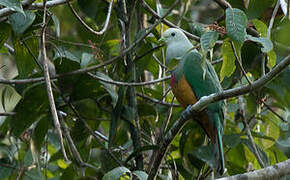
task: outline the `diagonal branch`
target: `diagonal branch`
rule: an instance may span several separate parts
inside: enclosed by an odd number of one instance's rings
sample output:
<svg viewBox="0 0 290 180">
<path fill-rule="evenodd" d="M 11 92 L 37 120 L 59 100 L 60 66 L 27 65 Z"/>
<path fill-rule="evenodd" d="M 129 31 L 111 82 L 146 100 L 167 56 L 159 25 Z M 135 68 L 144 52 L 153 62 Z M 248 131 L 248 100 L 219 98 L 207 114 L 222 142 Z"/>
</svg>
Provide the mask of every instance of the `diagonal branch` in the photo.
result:
<svg viewBox="0 0 290 180">
<path fill-rule="evenodd" d="M 245 94 L 251 92 L 260 88 L 264 86 L 268 83 L 290 64 L 290 55 L 286 57 L 268 73 L 264 76 L 253 82 L 252 84 L 244 85 L 243 86 L 227 90 L 220 93 L 210 94 L 212 95 L 202 97 L 198 102 L 188 108 L 190 110 L 185 110 L 182 115 L 175 123 L 165 136 L 163 141 L 160 144 L 160 146 L 156 153 L 157 153 L 157 157 L 154 162 L 153 167 L 149 173 L 148 179 L 153 180 L 156 175 L 162 160 L 166 153 L 170 144 L 175 137 L 192 116 L 193 112 L 198 112 L 202 110 L 211 103 L 228 98 L 237 96 Z"/>
<path fill-rule="evenodd" d="M 289 175 L 290 173 L 290 159 L 287 160 L 276 164 L 272 166 L 271 166 L 258 170 L 242 174 L 240 174 L 228 177 L 220 178 L 217 180 L 233 180 L 252 179 L 261 179 L 266 180 L 279 179 L 286 175 Z"/>
<path fill-rule="evenodd" d="M 36 9 L 43 9 L 43 4 L 42 2 L 36 3 L 32 3 L 36 0 L 24 0 L 26 1 L 22 1 L 21 3 L 24 10 L 29 9 L 33 10 Z M 16 11 L 10 8 L 4 8 L 0 9 L 0 18 L 6 17 L 11 14 L 15 13 Z M 46 7 L 48 8 L 53 7 L 58 5 L 63 4 L 67 1 L 65 0 L 51 0 L 46 3 Z"/>
</svg>

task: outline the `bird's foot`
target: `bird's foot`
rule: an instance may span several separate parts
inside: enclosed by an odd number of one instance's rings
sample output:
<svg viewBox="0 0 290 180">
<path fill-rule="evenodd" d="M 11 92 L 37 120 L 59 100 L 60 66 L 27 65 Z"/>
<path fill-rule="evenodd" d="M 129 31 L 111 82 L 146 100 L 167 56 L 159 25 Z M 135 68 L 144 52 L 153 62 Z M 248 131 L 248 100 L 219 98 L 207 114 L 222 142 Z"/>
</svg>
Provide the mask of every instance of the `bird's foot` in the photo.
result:
<svg viewBox="0 0 290 180">
<path fill-rule="evenodd" d="M 183 119 L 187 119 L 190 118 L 192 113 L 191 112 L 191 105 L 188 105 L 190 106 L 186 106 L 188 107 L 183 111 L 181 115 Z"/>
</svg>

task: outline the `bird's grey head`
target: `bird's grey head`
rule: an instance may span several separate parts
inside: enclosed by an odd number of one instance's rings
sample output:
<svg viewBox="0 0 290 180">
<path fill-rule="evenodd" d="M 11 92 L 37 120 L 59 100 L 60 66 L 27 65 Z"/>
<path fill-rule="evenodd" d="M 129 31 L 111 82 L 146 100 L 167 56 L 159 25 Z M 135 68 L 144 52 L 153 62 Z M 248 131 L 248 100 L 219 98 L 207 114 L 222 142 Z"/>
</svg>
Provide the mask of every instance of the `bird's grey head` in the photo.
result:
<svg viewBox="0 0 290 180">
<path fill-rule="evenodd" d="M 163 37 L 167 45 L 169 45 L 173 43 L 183 42 L 188 41 L 188 39 L 184 33 L 179 29 L 175 28 L 170 28 L 168 29 L 164 32 Z"/>
<path fill-rule="evenodd" d="M 182 58 L 188 51 L 188 50 L 192 48 L 193 46 L 186 36 L 180 29 L 174 28 L 168 28 L 164 33 L 162 37 L 162 40 L 165 41 L 166 45 L 167 45 L 166 54 L 166 64 L 169 65 L 173 63 L 174 64 L 176 64 L 172 62 L 172 59 L 176 59 L 178 60 Z"/>
</svg>

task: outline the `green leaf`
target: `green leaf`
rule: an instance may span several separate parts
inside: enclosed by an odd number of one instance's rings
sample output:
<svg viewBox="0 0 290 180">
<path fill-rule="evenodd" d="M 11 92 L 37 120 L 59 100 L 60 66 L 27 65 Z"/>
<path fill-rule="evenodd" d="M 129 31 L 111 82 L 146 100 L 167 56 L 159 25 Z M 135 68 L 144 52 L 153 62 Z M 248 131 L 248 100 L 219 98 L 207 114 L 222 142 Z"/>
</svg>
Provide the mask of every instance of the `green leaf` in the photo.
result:
<svg viewBox="0 0 290 180">
<path fill-rule="evenodd" d="M 229 151 L 225 157 L 226 159 L 226 166 L 228 167 L 228 171 L 230 175 L 239 174 L 244 173 L 245 172 L 245 168 L 248 162 L 247 161 L 245 155 L 245 151 L 243 150 L 243 146 L 245 146 L 241 143 L 235 147 L 229 150 Z"/>
<path fill-rule="evenodd" d="M 25 11 L 25 14 L 19 13 L 15 13 L 9 16 L 9 18 L 8 18 L 11 24 L 13 31 L 17 34 L 15 35 L 20 35 L 24 33 L 32 24 L 34 21 L 36 17 L 35 13 L 32 11 Z"/>
<path fill-rule="evenodd" d="M 148 178 L 148 174 L 146 172 L 138 170 L 131 172 L 141 180 L 147 180 Z"/>
<path fill-rule="evenodd" d="M 23 162 L 24 164 L 24 166 L 29 166 L 33 163 L 34 159 L 33 161 L 33 155 L 31 151 L 32 150 L 28 150 L 25 154 Z"/>
<path fill-rule="evenodd" d="M 67 168 L 65 170 L 60 178 L 60 180 L 67 180 L 71 179 L 71 180 L 75 178 L 76 174 L 77 173 L 72 165 Z"/>
<path fill-rule="evenodd" d="M 56 36 L 56 37 L 60 37 L 60 24 L 58 19 L 57 16 L 53 15 L 51 17 L 53 21 L 55 26 Z"/>
<path fill-rule="evenodd" d="M 0 160 L 0 164 L 5 164 L 10 166 L 12 167 L 6 167 L 2 165 L 0 165 L 0 180 L 4 180 L 12 174 L 14 170 L 15 165 L 11 164 L 7 158 L 3 158 L 3 156 Z"/>
<path fill-rule="evenodd" d="M 226 9 L 226 28 L 228 36 L 234 41 L 236 41 L 240 43 L 243 43 L 246 37 L 246 32 L 247 18 L 245 14 L 242 10 L 234 8 L 230 8 Z"/>
<path fill-rule="evenodd" d="M 59 58 L 54 61 L 55 67 L 57 73 L 67 73 L 76 70 L 80 68 L 79 60 L 74 55 L 75 59 L 72 59 L 74 60 L 65 57 L 63 58 Z M 78 74 L 77 75 L 69 76 L 64 76 L 58 79 L 59 83 L 59 86 L 62 91 L 62 93 L 71 93 L 72 90 L 74 90 L 74 88 L 79 89 L 77 82 L 80 82 L 79 78 L 82 76 Z"/>
<path fill-rule="evenodd" d="M 75 62 L 79 63 L 81 62 L 79 58 L 75 56 L 72 52 L 68 51 L 65 47 L 57 47 L 59 48 L 55 51 L 55 55 L 53 59 L 55 60 L 59 58 L 61 59 L 62 58 L 66 58 L 72 61 L 76 61 Z"/>
<path fill-rule="evenodd" d="M 0 48 L 2 47 L 5 42 L 6 42 L 9 37 L 11 33 L 11 27 L 6 23 L 0 23 Z"/>
<path fill-rule="evenodd" d="M 232 49 L 231 46 L 230 42 L 226 41 L 225 40 L 222 46 L 222 52 L 223 60 L 222 67 L 220 73 L 220 81 L 223 81 L 224 77 L 230 77 L 234 72 L 236 67 L 235 64 L 235 57 Z"/>
<path fill-rule="evenodd" d="M 278 124 L 280 121 L 273 113 L 269 112 L 265 115 L 262 115 L 262 118 L 264 122 L 263 126 L 261 126 L 261 133 L 262 131 L 265 135 L 266 136 L 273 138 L 275 140 L 277 140 L 279 138 L 280 134 L 280 128 Z M 275 141 L 271 140 L 269 140 L 262 138 L 264 139 L 260 139 L 261 144 L 264 146 L 264 150 L 265 149 L 269 148 L 275 144 Z"/>
<path fill-rule="evenodd" d="M 3 109 L 5 112 L 9 112 L 13 110 L 21 98 L 21 97 L 15 90 L 12 86 L 8 85 L 4 85 L 0 87 L 1 101 Z"/>
<path fill-rule="evenodd" d="M 131 153 L 125 161 L 127 163 L 129 161 L 141 152 L 147 151 L 150 150 L 157 150 L 158 148 L 158 146 L 156 145 L 149 145 L 141 147 L 140 148 L 135 150 L 133 153 Z"/>
<path fill-rule="evenodd" d="M 200 43 L 201 43 L 201 47 L 204 52 L 207 52 L 214 47 L 215 43 L 218 39 L 219 35 L 218 32 L 214 31 L 209 31 L 207 32 L 201 36 Z"/>
<path fill-rule="evenodd" d="M 223 140 L 224 144 L 230 147 L 230 148 L 234 148 L 236 146 L 241 143 L 241 139 L 240 136 L 242 135 L 238 134 L 232 134 L 228 135 L 224 135 L 223 137 Z"/>
<path fill-rule="evenodd" d="M 112 99 L 112 104 L 115 108 L 118 99 L 118 95 L 116 91 L 116 86 L 102 81 L 100 81 L 100 82 L 110 95 Z M 112 79 L 108 76 L 100 72 L 96 72 L 96 76 L 98 76 L 106 80 L 112 81 Z"/>
<path fill-rule="evenodd" d="M 95 62 L 94 55 L 89 53 L 84 52 L 82 55 L 81 60 L 81 65 L 80 63 L 81 67 L 82 68 L 83 68 L 87 67 L 91 64 Z"/>
<path fill-rule="evenodd" d="M 32 56 L 26 47 L 22 42 L 17 39 L 15 39 L 14 42 L 14 46 L 16 63 L 19 76 L 19 78 L 27 78 L 33 70 L 37 65 Z M 31 50 L 35 57 L 38 53 L 38 39 L 36 38 L 30 38 L 24 41 Z"/>
<path fill-rule="evenodd" d="M 101 84 L 93 78 L 90 76 L 86 74 L 82 74 L 77 81 L 74 83 L 79 85 L 75 86 L 74 87 L 71 95 L 71 99 L 74 100 L 78 100 L 88 98 L 92 98 L 100 96 L 100 95 L 105 93 L 105 89 L 104 91 L 101 87 L 100 89 Z"/>
<path fill-rule="evenodd" d="M 250 2 L 249 0 L 249 5 L 247 10 L 247 14 L 249 19 L 260 18 L 261 18 L 261 15 L 269 8 L 270 8 L 273 3 L 273 0 L 262 0 L 264 1 L 258 0 L 251 0 Z"/>
<path fill-rule="evenodd" d="M 30 169 L 30 171 L 26 171 L 25 176 L 21 179 L 24 180 L 38 180 L 42 179 L 42 175 L 38 168 L 34 167 L 36 168 Z"/>
<path fill-rule="evenodd" d="M 263 22 L 262 21 L 257 19 L 253 19 L 252 22 L 259 33 L 260 33 L 261 37 L 267 37 L 267 25 Z"/>
<path fill-rule="evenodd" d="M 290 132 L 287 132 L 285 133 L 280 137 L 279 138 L 277 141 L 277 144 L 283 147 L 285 147 L 290 148 Z"/>
<path fill-rule="evenodd" d="M 214 161 L 213 145 L 209 145 L 205 146 L 201 146 L 196 149 L 192 151 L 193 155 L 197 158 L 208 164 L 209 166 L 213 168 L 215 166 Z"/>
<path fill-rule="evenodd" d="M 119 167 L 115 168 L 107 173 L 103 176 L 102 180 L 117 180 L 121 178 L 125 173 L 131 173 L 131 172 L 128 168 L 124 167 L 120 166 L 122 167 Z"/>
<path fill-rule="evenodd" d="M 34 130 L 32 138 L 33 138 L 35 147 L 38 152 L 40 152 L 41 148 L 45 138 L 46 134 L 47 133 L 49 124 L 48 123 L 47 116 L 42 116 L 44 117 L 40 119 L 37 124 Z"/>
<path fill-rule="evenodd" d="M 119 88 L 118 93 L 118 99 L 116 105 L 113 110 L 112 112 L 110 125 L 109 138 L 109 145 L 111 146 L 113 144 L 114 138 L 117 132 L 117 128 L 119 123 L 119 119 L 120 119 L 124 103 L 124 99 L 126 90 L 127 88 L 123 86 Z"/>
<path fill-rule="evenodd" d="M 267 66 L 270 70 L 271 69 L 276 65 L 276 58 L 277 60 L 276 54 L 274 50 L 270 50 L 272 51 L 267 52 L 268 61 L 267 62 Z"/>
<path fill-rule="evenodd" d="M 265 151 L 256 144 L 255 145 L 260 156 L 262 161 L 267 165 L 269 164 L 269 160 L 266 153 L 265 152 Z M 246 145 L 250 151 L 254 154 L 254 149 L 251 143 L 248 139 L 242 139 L 242 143 Z"/>
<path fill-rule="evenodd" d="M 262 49 L 261 47 L 262 52 L 266 53 L 272 50 L 273 48 L 273 43 L 267 38 L 259 37 L 259 38 L 251 36 L 252 35 L 247 35 L 246 38 L 247 39 L 254 42 L 260 43 L 263 47 Z"/>
<path fill-rule="evenodd" d="M 27 128 L 31 126 L 31 124 L 40 119 L 42 114 L 44 114 L 48 112 L 49 107 L 49 103 L 47 98 L 47 94 L 45 84 L 41 83 L 43 84 L 36 84 L 32 85 L 25 89 L 25 91 L 21 100 L 17 105 L 15 109 L 16 113 L 16 115 L 12 116 L 11 119 L 10 124 L 14 135 L 18 136 Z"/>
<path fill-rule="evenodd" d="M 0 5 L 2 5 L 9 8 L 10 9 L 14 11 L 16 11 L 20 13 L 25 14 L 22 7 L 21 1 L 17 0 L 1 0 L 0 3 Z"/>
</svg>

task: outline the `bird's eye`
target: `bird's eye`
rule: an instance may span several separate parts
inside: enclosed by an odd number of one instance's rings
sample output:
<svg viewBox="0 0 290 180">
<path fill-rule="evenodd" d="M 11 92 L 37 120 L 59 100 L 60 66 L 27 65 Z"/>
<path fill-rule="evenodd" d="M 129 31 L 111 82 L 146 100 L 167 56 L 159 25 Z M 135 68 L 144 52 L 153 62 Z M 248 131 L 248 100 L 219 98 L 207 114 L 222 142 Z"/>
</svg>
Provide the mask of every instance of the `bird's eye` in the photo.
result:
<svg viewBox="0 0 290 180">
<path fill-rule="evenodd" d="M 171 35 L 173 37 L 176 35 L 175 32 L 172 32 Z"/>
</svg>

